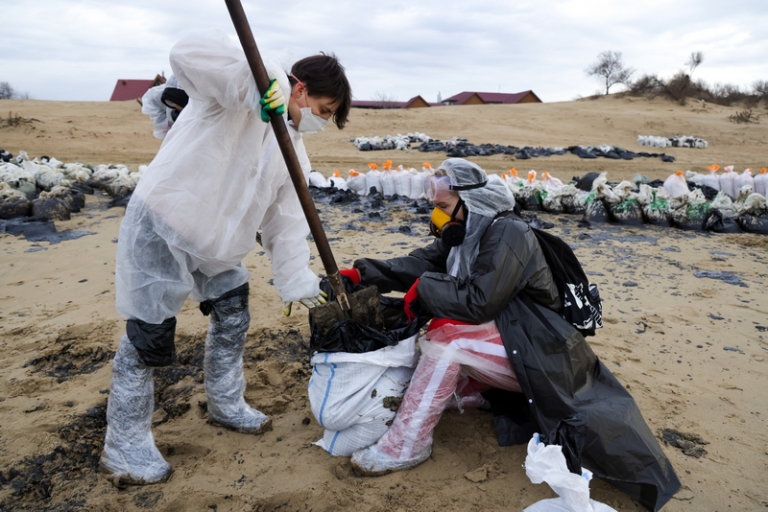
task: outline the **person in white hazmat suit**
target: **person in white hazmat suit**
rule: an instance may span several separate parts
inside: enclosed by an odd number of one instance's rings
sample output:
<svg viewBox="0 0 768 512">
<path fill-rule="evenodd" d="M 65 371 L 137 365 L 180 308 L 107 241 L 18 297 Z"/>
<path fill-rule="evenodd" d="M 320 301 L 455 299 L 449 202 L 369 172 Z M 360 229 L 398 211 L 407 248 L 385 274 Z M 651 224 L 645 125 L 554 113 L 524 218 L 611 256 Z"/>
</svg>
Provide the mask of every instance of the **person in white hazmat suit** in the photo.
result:
<svg viewBox="0 0 768 512">
<path fill-rule="evenodd" d="M 310 168 L 301 133 L 321 130 L 329 118 L 341 129 L 346 123 L 351 103 L 351 90 L 343 68 L 334 56 L 319 54 L 295 62 L 289 76 L 277 66 L 266 66 L 272 82 L 268 91 L 261 97 L 241 48 L 234 46 L 223 31 L 205 31 L 185 37 L 171 49 L 170 60 L 174 75 L 190 99 L 135 190 L 121 225 L 116 260 L 116 299 L 118 312 L 127 319 L 126 332 L 115 355 L 107 415 L 108 425 L 99 469 L 117 486 L 164 482 L 173 472 L 156 447 L 151 430 L 153 403 L 152 367 L 171 365 L 175 358 L 174 335 L 177 315 L 188 296 L 201 303 L 200 310 L 211 317 L 205 345 L 204 373 L 210 423 L 244 433 L 261 433 L 271 428 L 271 419 L 244 402 L 243 352 L 250 319 L 248 304 L 248 272 L 241 261 L 255 246 L 259 226 L 264 250 L 271 260 L 275 283 L 288 315 L 294 300 L 310 307 L 324 303 L 316 276 L 309 268 L 308 227 L 269 120 L 268 109 L 288 116 L 289 132 L 306 178 Z"/>
<path fill-rule="evenodd" d="M 187 104 L 189 99 L 188 95 L 179 85 L 176 77 L 172 75 L 166 83 L 150 88 L 142 97 L 142 113 L 150 116 L 154 126 L 153 136 L 159 139 L 164 139 L 166 135 L 175 122 L 178 116 Z"/>
</svg>

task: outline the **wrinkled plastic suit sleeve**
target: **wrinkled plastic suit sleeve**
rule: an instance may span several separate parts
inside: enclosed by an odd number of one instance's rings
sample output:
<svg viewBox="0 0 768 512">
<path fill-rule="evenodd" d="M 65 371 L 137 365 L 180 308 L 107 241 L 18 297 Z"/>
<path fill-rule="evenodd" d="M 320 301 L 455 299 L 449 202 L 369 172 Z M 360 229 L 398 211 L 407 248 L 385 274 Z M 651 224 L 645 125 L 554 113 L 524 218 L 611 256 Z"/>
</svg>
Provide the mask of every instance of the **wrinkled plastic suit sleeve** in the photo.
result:
<svg viewBox="0 0 768 512">
<path fill-rule="evenodd" d="M 422 276 L 418 287 L 419 299 L 421 307 L 437 316 L 480 324 L 494 319 L 521 287 L 521 280 L 532 253 L 523 237 L 503 236 L 503 232 L 498 232 L 493 238 L 482 243 L 471 275 L 465 280 L 443 273 L 426 273 Z M 512 247 L 506 242 L 511 239 L 516 241 L 516 246 Z"/>
<path fill-rule="evenodd" d="M 303 212 L 297 195 L 290 182 L 286 182 L 278 191 L 276 199 L 266 212 L 262 224 L 262 238 L 265 251 L 272 262 L 272 269 L 274 276 L 274 284 L 280 294 L 280 299 L 286 302 L 295 301 L 308 297 L 315 297 L 320 293 L 318 278 L 309 268 L 310 249 L 306 240 L 310 230 Z"/>
<path fill-rule="evenodd" d="M 167 112 L 167 108 L 161 101 L 161 97 L 166 85 L 162 84 L 151 88 L 142 96 L 142 107 L 141 112 L 149 116 L 154 126 L 153 134 L 155 138 L 163 139 L 169 130 L 171 125 L 168 118 Z"/>
<path fill-rule="evenodd" d="M 171 67 L 179 83 L 191 99 L 206 102 L 213 100 L 224 108 L 244 108 L 253 109 L 254 98 L 257 106 L 260 98 L 253 76 L 242 49 L 235 46 L 222 30 L 205 30 L 189 34 L 173 47 L 170 54 Z M 267 72 L 270 77 L 276 79 L 285 92 L 291 90 L 286 74 L 276 63 L 266 62 Z"/>
<path fill-rule="evenodd" d="M 360 272 L 361 283 L 367 286 L 376 285 L 380 293 L 388 293 L 394 290 L 402 292 L 408 291 L 418 277 L 427 272 L 445 272 L 446 260 L 449 253 L 449 248 L 445 247 L 441 240 L 437 239 L 429 246 L 413 251 L 407 256 L 383 260 L 371 259 L 367 258 L 356 260 L 352 266 Z"/>
</svg>

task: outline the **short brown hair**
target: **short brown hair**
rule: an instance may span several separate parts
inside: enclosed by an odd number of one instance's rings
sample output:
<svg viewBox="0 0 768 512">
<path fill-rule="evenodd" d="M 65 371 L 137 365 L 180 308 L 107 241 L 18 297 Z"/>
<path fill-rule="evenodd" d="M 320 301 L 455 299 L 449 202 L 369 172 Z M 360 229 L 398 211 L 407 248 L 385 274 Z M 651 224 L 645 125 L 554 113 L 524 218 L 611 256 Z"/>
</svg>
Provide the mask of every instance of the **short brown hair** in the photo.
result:
<svg viewBox="0 0 768 512">
<path fill-rule="evenodd" d="M 334 54 L 329 55 L 321 54 L 304 58 L 296 62 L 291 69 L 292 77 L 288 77 L 293 87 L 296 78 L 306 85 L 308 95 L 316 97 L 328 97 L 333 99 L 338 106 L 333 115 L 333 121 L 341 130 L 347 122 L 352 100 L 352 91 L 343 67 Z"/>
</svg>

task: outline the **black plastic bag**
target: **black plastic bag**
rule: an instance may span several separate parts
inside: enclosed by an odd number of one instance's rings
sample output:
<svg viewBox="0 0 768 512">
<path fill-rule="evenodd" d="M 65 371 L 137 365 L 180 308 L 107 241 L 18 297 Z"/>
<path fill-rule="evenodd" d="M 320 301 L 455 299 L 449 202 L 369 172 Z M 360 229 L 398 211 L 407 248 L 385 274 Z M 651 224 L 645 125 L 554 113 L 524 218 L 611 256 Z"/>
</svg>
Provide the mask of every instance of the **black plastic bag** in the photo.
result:
<svg viewBox="0 0 768 512">
<path fill-rule="evenodd" d="M 592 190 L 592 186 L 595 179 L 599 177 L 599 173 L 594 172 L 590 172 L 580 178 L 578 177 L 574 177 L 575 184 L 578 189 L 589 192 Z"/>
<path fill-rule="evenodd" d="M 49 218 L 53 220 L 70 220 L 71 216 L 71 212 L 70 207 L 65 200 L 57 197 L 50 197 L 46 198 L 39 198 L 34 201 L 32 207 L 33 216 L 37 218 Z"/>
<path fill-rule="evenodd" d="M 21 217 L 25 217 L 31 215 L 32 211 L 32 202 L 25 199 L 19 200 L 7 200 L 4 202 L 0 202 L 0 219 L 4 219 L 6 220 Z"/>
<path fill-rule="evenodd" d="M 603 199 L 595 197 L 592 201 L 588 203 L 585 214 L 584 219 L 590 223 L 596 223 L 601 224 L 609 222 L 610 219 L 608 209 Z"/>
<path fill-rule="evenodd" d="M 363 353 L 378 350 L 387 346 L 394 346 L 400 341 L 417 334 L 420 330 L 432 317 L 431 315 L 421 315 L 409 323 L 404 311 L 404 299 L 379 295 L 384 321 L 384 330 L 380 330 L 349 320 L 343 320 L 332 325 L 325 336 L 321 335 L 317 326 L 310 316 L 310 352 L 338 352 Z M 335 295 L 326 277 L 320 281 L 320 289 L 328 295 L 327 302 L 335 301 Z M 366 287 L 355 284 L 348 278 L 343 275 L 343 279 L 348 296 Z"/>
<path fill-rule="evenodd" d="M 573 416 L 559 421 L 554 429 L 547 436 L 541 436 L 541 441 L 549 445 L 559 445 L 566 460 L 567 467 L 570 472 L 578 475 L 582 475 L 581 458 L 581 454 L 583 450 L 586 439 L 587 431 L 587 419 L 585 414 L 578 413 Z"/>
<path fill-rule="evenodd" d="M 613 221 L 620 224 L 637 226 L 643 224 L 643 217 L 641 208 L 636 199 L 627 199 L 617 204 L 613 204 L 608 206 L 610 216 Z"/>
<path fill-rule="evenodd" d="M 747 214 L 743 214 L 736 218 L 736 221 L 744 232 L 749 233 L 768 235 L 768 217 L 762 216 L 755 216 Z"/>
<path fill-rule="evenodd" d="M 741 233 L 742 231 L 734 218 L 730 217 L 725 217 L 719 209 L 714 208 L 710 210 L 704 225 L 704 230 L 716 233 Z"/>
<path fill-rule="evenodd" d="M 699 205 L 688 205 L 673 211 L 669 217 L 671 225 L 676 228 L 686 231 L 703 231 L 707 219 L 711 208 L 707 202 Z"/>
</svg>

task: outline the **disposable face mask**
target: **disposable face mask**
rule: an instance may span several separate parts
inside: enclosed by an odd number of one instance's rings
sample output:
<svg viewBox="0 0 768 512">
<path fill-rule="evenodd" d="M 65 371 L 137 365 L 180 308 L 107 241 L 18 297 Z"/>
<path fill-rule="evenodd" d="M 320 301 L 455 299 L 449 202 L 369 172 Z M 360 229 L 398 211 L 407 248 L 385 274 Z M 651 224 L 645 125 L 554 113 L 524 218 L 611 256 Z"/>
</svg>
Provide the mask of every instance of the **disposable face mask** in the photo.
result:
<svg viewBox="0 0 768 512">
<path fill-rule="evenodd" d="M 314 114 L 308 102 L 308 93 L 307 95 L 305 107 L 300 107 L 301 117 L 297 128 L 297 131 L 304 133 L 312 133 L 323 130 L 328 120 Z M 302 84 L 304 83 L 297 79 L 298 84 Z"/>
<path fill-rule="evenodd" d="M 311 107 L 301 108 L 301 116 L 298 128 L 298 131 L 304 133 L 311 133 L 323 130 L 327 122 L 327 120 L 312 113 Z"/>
</svg>

